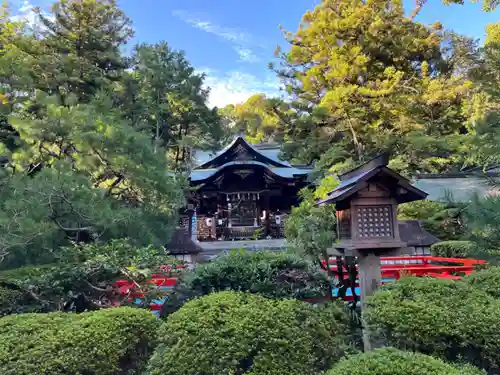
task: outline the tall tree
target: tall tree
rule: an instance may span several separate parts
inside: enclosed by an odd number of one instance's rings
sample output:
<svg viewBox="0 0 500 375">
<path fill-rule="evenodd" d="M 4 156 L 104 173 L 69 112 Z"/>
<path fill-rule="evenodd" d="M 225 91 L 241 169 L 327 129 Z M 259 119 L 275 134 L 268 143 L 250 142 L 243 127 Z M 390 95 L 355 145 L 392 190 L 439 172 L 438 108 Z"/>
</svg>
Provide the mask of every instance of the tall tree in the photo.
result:
<svg viewBox="0 0 500 375">
<path fill-rule="evenodd" d="M 326 168 L 335 165 L 345 168 L 368 158 L 381 151 L 392 150 L 404 160 L 410 155 L 409 162 L 400 166 L 410 171 L 430 171 L 448 169 L 449 156 L 453 149 L 443 149 L 438 143 L 446 137 L 453 139 L 461 134 L 465 117 L 461 110 L 463 102 L 469 95 L 470 82 L 460 76 L 453 76 L 442 55 L 441 46 L 443 35 L 440 24 L 436 24 L 429 28 L 406 17 L 401 1 L 373 0 L 366 1 L 352 0 L 324 0 L 314 11 L 306 13 L 296 33 L 285 33 L 291 49 L 285 53 L 278 52 L 282 60 L 281 68 L 277 70 L 293 99 L 292 107 L 297 115 L 285 131 L 291 143 L 290 153 L 300 156 L 308 161 L 319 160 L 319 165 Z"/>
<path fill-rule="evenodd" d="M 263 94 L 255 94 L 242 104 L 233 105 L 229 105 L 221 110 L 221 115 L 226 117 L 231 122 L 233 131 L 245 134 L 251 142 L 256 143 L 271 141 L 279 142 L 283 139 L 281 123 L 282 124 L 280 116 L 277 115 L 276 111 L 284 109 L 285 103 L 278 99 L 272 98 L 268 98 Z"/>
<path fill-rule="evenodd" d="M 8 262 L 31 262 L 54 258 L 52 253 L 62 246 L 74 242 L 93 242 L 128 237 L 135 243 L 162 246 L 168 242 L 171 231 L 176 224 L 177 212 L 184 202 L 182 176 L 176 176 L 170 172 L 164 153 L 155 153 L 148 137 L 135 130 L 112 110 L 109 103 L 103 100 L 71 107 L 58 105 L 54 98 L 36 99 L 46 106 L 46 116 L 41 120 L 28 111 L 18 112 L 11 116 L 10 121 L 22 139 L 21 146 L 12 153 L 9 162 L 15 173 L 3 177 L 1 182 L 0 251 L 12 258 Z"/>
<path fill-rule="evenodd" d="M 137 46 L 131 59 L 131 68 L 132 72 L 121 85 L 121 92 L 118 96 L 120 104 L 126 117 L 132 121 L 138 129 L 143 130 L 151 134 L 154 140 L 155 148 L 165 147 L 174 161 L 178 165 L 189 159 L 189 148 L 194 147 L 212 148 L 217 146 L 223 134 L 218 114 L 216 109 L 209 109 L 206 104 L 208 92 L 203 85 L 204 76 L 196 73 L 194 69 L 185 57 L 184 53 L 171 49 L 166 42 L 161 42 L 155 45 L 141 44 Z"/>
<path fill-rule="evenodd" d="M 469 163 L 486 167 L 500 163 L 500 150 L 498 145 L 500 141 L 500 76 L 499 72 L 500 66 L 500 23 L 495 23 L 487 26 L 486 31 L 487 36 L 484 44 L 480 51 L 479 63 L 472 69 L 470 74 L 478 89 L 469 106 L 471 120 L 469 126 L 472 136 L 468 146 L 467 154 L 469 159 Z"/>
<path fill-rule="evenodd" d="M 130 39 L 133 34 L 130 21 L 118 7 L 115 0 L 61 0 L 53 4 L 51 15 L 43 15 L 39 8 L 35 8 L 42 25 L 38 30 L 32 30 L 36 41 L 19 38 L 14 40 L 14 45 L 31 58 L 29 62 L 31 77 L 34 82 L 34 88 L 52 95 L 57 95 L 62 104 L 70 104 L 77 101 L 84 102 L 89 102 L 96 93 L 107 86 L 110 82 L 120 79 L 125 66 L 125 61 L 120 52 L 120 48 Z"/>
</svg>

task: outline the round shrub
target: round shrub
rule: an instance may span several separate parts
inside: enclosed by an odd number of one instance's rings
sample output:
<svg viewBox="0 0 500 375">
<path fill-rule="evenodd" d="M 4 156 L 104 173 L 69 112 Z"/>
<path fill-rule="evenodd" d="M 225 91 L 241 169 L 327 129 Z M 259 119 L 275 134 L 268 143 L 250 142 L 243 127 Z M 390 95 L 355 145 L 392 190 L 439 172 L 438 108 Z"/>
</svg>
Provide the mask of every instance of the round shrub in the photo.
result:
<svg viewBox="0 0 500 375">
<path fill-rule="evenodd" d="M 463 278 L 462 281 L 467 283 L 479 289 L 496 298 L 500 298 L 500 267 L 496 266 L 497 267 L 489 267 L 485 269 L 476 271 L 468 276 Z"/>
<path fill-rule="evenodd" d="M 97 375 L 137 375 L 142 374 L 146 363 L 156 344 L 156 333 L 160 323 L 149 311 L 131 308 L 118 308 L 79 314 L 60 313 L 11 315 L 0 319 L 0 374 L 5 375 L 61 375 L 74 374 Z"/>
<path fill-rule="evenodd" d="M 268 298 L 293 298 L 300 299 L 320 297 L 331 294 L 331 286 L 326 274 L 319 267 L 304 259 L 295 255 L 285 253 L 264 251 L 252 252 L 238 251 L 221 256 L 209 263 L 200 265 L 192 273 L 185 275 L 184 279 L 176 288 L 165 304 L 161 316 L 166 316 L 180 307 L 186 301 L 196 296 L 208 295 L 213 292 L 228 290 L 241 291 L 260 294 Z"/>
<path fill-rule="evenodd" d="M 431 246 L 431 254 L 434 256 L 441 257 L 466 258 L 474 255 L 475 251 L 476 253 L 477 246 L 474 242 L 468 241 L 442 241 Z"/>
<path fill-rule="evenodd" d="M 279 300 L 267 299 L 259 295 L 241 292 L 225 291 L 192 300 L 170 316 L 160 330 L 159 339 L 161 343 L 150 361 L 148 375 L 184 375 L 203 374 L 207 375 L 244 374 L 267 374 L 312 375 L 329 368 L 331 363 L 342 355 L 345 344 L 348 319 L 342 307 L 336 303 L 321 307 L 314 307 L 307 303 L 294 300 Z"/>
<path fill-rule="evenodd" d="M 26 292 L 22 290 L 16 285 L 11 283 L 3 282 L 0 279 L 0 316 L 4 316 L 12 314 L 28 313 L 33 312 L 39 312 L 43 311 L 43 306 Z"/>
<path fill-rule="evenodd" d="M 485 375 L 485 372 L 471 366 L 457 366 L 444 362 L 441 360 L 424 354 L 401 351 L 393 348 L 384 348 L 346 358 L 337 363 L 327 374 L 330 375 Z"/>
<path fill-rule="evenodd" d="M 24 293 L 19 290 L 0 285 L 0 316 L 8 315 L 16 311 L 18 307 L 22 302 L 24 298 Z"/>
<path fill-rule="evenodd" d="M 392 346 L 405 350 L 417 351 L 452 361 L 464 360 L 478 367 L 486 369 L 492 374 L 499 373 L 500 355 L 500 302 L 494 298 L 464 282 L 441 279 L 406 277 L 382 288 L 367 300 L 367 308 L 363 315 L 374 340 L 386 346 Z"/>
</svg>

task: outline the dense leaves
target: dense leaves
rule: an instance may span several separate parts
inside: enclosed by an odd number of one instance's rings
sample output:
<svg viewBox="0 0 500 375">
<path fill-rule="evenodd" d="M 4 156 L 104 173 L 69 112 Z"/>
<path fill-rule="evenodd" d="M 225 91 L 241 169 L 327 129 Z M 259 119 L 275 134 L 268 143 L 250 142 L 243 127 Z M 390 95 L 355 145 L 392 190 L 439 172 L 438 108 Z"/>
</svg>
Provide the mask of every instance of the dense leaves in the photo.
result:
<svg viewBox="0 0 500 375">
<path fill-rule="evenodd" d="M 468 241 L 442 241 L 431 246 L 431 254 L 434 256 L 440 257 L 463 258 L 472 257 L 477 254 L 477 246 L 474 242 Z"/>
<path fill-rule="evenodd" d="M 303 190 L 302 201 L 298 207 L 294 207 L 285 225 L 285 232 L 287 239 L 297 252 L 303 256 L 309 257 L 312 261 L 319 262 L 328 258 L 327 249 L 331 247 L 337 238 L 337 230 L 335 209 L 333 205 L 327 205 L 319 207 L 316 204 L 316 199 L 320 197 L 319 194 L 322 190 L 318 189 L 314 192 L 310 190 Z M 329 183 L 327 188 L 324 189 L 326 193 L 335 187 L 335 183 Z"/>
<path fill-rule="evenodd" d="M 289 110 L 288 105 L 279 99 L 269 98 L 262 94 L 255 94 L 249 98 L 243 104 L 229 105 L 219 111 L 228 120 L 233 132 L 245 134 L 248 140 L 253 143 L 270 142 L 274 142 L 283 141 L 283 121 L 282 123 L 283 112 Z"/>
<path fill-rule="evenodd" d="M 484 374 L 484 372 L 470 366 L 456 366 L 443 362 L 442 360 L 418 353 L 406 352 L 391 348 L 384 348 L 370 352 L 349 357 L 342 360 L 329 371 L 327 375 L 479 375 Z"/>
<path fill-rule="evenodd" d="M 497 300 L 480 290 L 465 282 L 456 282 L 451 280 L 427 278 L 404 277 L 380 290 L 367 300 L 368 309 L 364 313 L 364 317 L 373 336 L 379 343 L 396 347 L 403 350 L 413 350 L 452 361 L 466 361 L 478 367 L 486 369 L 490 374 L 500 374 L 500 354 L 498 350 L 500 343 L 499 327 L 500 315 L 500 304 Z"/>
<path fill-rule="evenodd" d="M 272 300 L 253 294 L 227 291 L 213 294 L 190 301 L 168 318 L 159 333 L 160 343 L 149 364 L 149 375 L 236 374 L 267 374 L 312 375 L 329 368 L 331 363 L 342 355 L 346 338 L 346 316 L 341 307 L 337 305 L 329 305 L 325 307 L 314 307 L 306 303 L 293 300 Z"/>
<path fill-rule="evenodd" d="M 0 272 L 0 280 L 15 286 L 33 299 L 36 304 L 45 310 L 60 310 L 80 312 L 127 303 L 128 293 L 120 294 L 113 284 L 116 280 L 124 279 L 134 282 L 136 292 L 144 293 L 144 305 L 148 306 L 149 301 L 160 293 L 154 285 L 149 283 L 152 273 L 160 273 L 161 266 L 170 265 L 175 273 L 177 261 L 165 255 L 165 250 L 157 250 L 151 247 L 138 247 L 125 240 L 114 240 L 106 244 L 96 244 L 76 245 L 60 248 L 52 264 L 19 268 Z M 171 271 L 166 277 L 170 276 Z"/>
<path fill-rule="evenodd" d="M 253 252 L 236 251 L 226 255 L 222 255 L 209 263 L 198 265 L 192 273 L 187 273 L 176 287 L 164 305 L 162 315 L 166 316 L 181 306 L 187 299 L 225 290 L 241 291 L 259 294 L 268 298 L 323 299 L 331 294 L 331 288 L 329 280 L 319 266 L 313 264 L 303 258 L 291 254 L 265 251 Z"/>
<path fill-rule="evenodd" d="M 398 219 L 403 220 L 421 220 L 425 229 L 436 236 L 441 240 L 456 240 L 465 237 L 467 230 L 464 218 L 464 212 L 467 204 L 463 202 L 459 202 L 449 199 L 448 201 L 442 202 L 424 200 L 407 203 L 398 206 Z"/>
<path fill-rule="evenodd" d="M 34 375 L 56 375 L 77 374 L 100 375 L 141 375 L 148 358 L 156 344 L 156 334 L 159 324 L 158 320 L 148 311 L 128 308 L 120 308 L 81 314 L 69 314 L 59 313 L 14 315 L 0 319 L 0 373 L 7 375 L 29 374 Z"/>
<path fill-rule="evenodd" d="M 164 155 L 154 153 L 153 147 L 147 137 L 137 132 L 114 116 L 112 111 L 105 114 L 100 112 L 97 104 L 76 106 L 68 108 L 49 104 L 43 120 L 20 115 L 12 117 L 12 121 L 23 140 L 23 144 L 12 154 L 9 164 L 16 172 L 3 178 L 1 187 L 3 196 L 0 223 L 2 227 L 1 250 L 12 264 L 30 264 L 35 260 L 40 263 L 50 257 L 54 249 L 71 241 L 90 242 L 98 239 L 105 240 L 129 236 L 137 243 L 161 246 L 167 243 L 171 230 L 176 223 L 177 211 L 184 201 L 182 176 L 173 176 L 166 167 L 167 163 Z M 44 249 L 48 257 L 40 258 L 39 249 Z"/>
<path fill-rule="evenodd" d="M 462 127 L 466 119 L 462 110 L 463 103 L 471 93 L 471 82 L 461 75 L 451 75 L 441 50 L 442 33 L 440 24 L 427 27 L 406 17 L 401 2 L 381 0 L 361 1 L 324 0 L 314 10 L 306 13 L 298 30 L 294 33 L 286 32 L 285 36 L 290 46 L 290 51 L 280 54 L 283 63 L 277 71 L 293 100 L 291 104 L 297 116 L 287 123 L 285 131 L 290 142 L 289 153 L 306 161 L 318 160 L 318 167 L 338 170 L 367 159 L 381 151 L 391 151 L 395 157 L 394 166 L 408 173 L 415 171 L 443 171 L 457 163 L 456 154 Z"/>
<path fill-rule="evenodd" d="M 136 128 L 150 134 L 154 140 L 155 150 L 159 147 L 163 147 L 167 149 L 176 166 L 180 168 L 185 167 L 186 162 L 190 161 L 190 149 L 194 147 L 213 149 L 219 146 L 219 142 L 224 135 L 220 120 L 216 109 L 209 109 L 206 103 L 209 90 L 203 87 L 204 75 L 196 73 L 182 52 L 172 50 L 165 41 L 155 45 L 141 44 L 136 47 L 130 61 L 130 68 L 132 72 L 124 77 L 117 92 L 118 107 L 122 109 L 124 116 L 132 122 Z"/>
<path fill-rule="evenodd" d="M 496 266 L 492 267 L 489 267 L 483 270 L 479 270 L 464 278 L 463 281 L 479 289 L 496 298 L 500 298 L 500 267 Z"/>
</svg>

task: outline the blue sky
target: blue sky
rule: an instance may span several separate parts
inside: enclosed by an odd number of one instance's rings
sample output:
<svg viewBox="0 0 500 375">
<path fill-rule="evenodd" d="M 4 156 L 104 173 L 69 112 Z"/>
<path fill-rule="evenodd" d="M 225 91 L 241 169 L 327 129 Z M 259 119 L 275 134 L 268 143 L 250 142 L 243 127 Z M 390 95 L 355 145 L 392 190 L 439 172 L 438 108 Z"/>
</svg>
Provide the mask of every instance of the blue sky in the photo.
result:
<svg viewBox="0 0 500 375">
<path fill-rule="evenodd" d="M 272 60 L 275 47 L 279 44 L 285 46 L 279 25 L 291 31 L 296 29 L 304 12 L 314 7 L 320 0 L 162 0 L 118 0 L 120 6 L 133 21 L 136 34 L 131 45 L 140 42 L 154 43 L 163 40 L 168 41 L 172 48 L 183 50 L 189 60 L 196 69 L 207 74 L 206 84 L 211 87 L 210 104 L 220 106 L 244 101 L 252 94 L 261 92 L 272 95 L 277 93 L 278 83 L 273 73 L 268 70 L 267 65 Z M 483 39 L 485 26 L 489 23 L 500 21 L 500 9 L 490 13 L 481 12 L 481 4 L 468 2 L 464 5 L 443 6 L 440 0 L 428 0 L 417 20 L 428 24 L 439 20 L 445 27 L 476 38 Z M 24 4 L 24 11 L 30 7 L 26 5 L 39 5 L 46 9 L 50 4 L 50 0 L 11 0 L 14 8 L 20 9 Z M 405 0 L 406 9 L 412 10 L 414 0 Z"/>
</svg>

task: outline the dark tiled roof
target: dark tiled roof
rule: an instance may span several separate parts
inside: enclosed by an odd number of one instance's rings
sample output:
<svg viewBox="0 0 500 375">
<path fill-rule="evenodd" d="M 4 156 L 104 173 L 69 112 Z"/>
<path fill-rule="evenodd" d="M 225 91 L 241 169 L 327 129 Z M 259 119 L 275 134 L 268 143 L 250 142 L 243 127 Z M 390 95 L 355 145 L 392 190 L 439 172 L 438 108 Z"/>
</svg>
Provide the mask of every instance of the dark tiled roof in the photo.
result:
<svg viewBox="0 0 500 375">
<path fill-rule="evenodd" d="M 400 220 L 398 223 L 400 237 L 403 242 L 406 242 L 409 247 L 422 246 L 429 246 L 440 241 L 439 239 L 424 229 L 421 222 L 417 220 Z"/>
<path fill-rule="evenodd" d="M 255 161 L 232 161 L 225 164 L 217 168 L 203 169 L 196 169 L 190 172 L 190 180 L 194 182 L 197 181 L 202 181 L 207 179 L 213 176 L 226 168 L 231 167 L 236 165 L 249 166 L 260 166 L 265 168 L 280 177 L 287 178 L 293 178 L 294 176 L 298 176 L 307 175 L 311 173 L 312 169 L 303 169 L 292 167 L 275 167 L 269 166 L 261 162 Z"/>
<path fill-rule="evenodd" d="M 389 160 L 387 155 L 383 154 L 350 171 L 339 176 L 340 184 L 328 194 L 326 198 L 317 203 L 321 205 L 324 204 L 335 203 L 351 196 L 366 186 L 367 182 L 384 175 L 390 185 L 394 187 L 399 187 L 404 189 L 405 193 L 400 195 L 397 189 L 394 197 L 400 203 L 410 202 L 416 200 L 425 199 L 427 194 L 414 186 L 410 185 L 410 181 L 387 167 Z"/>
</svg>

